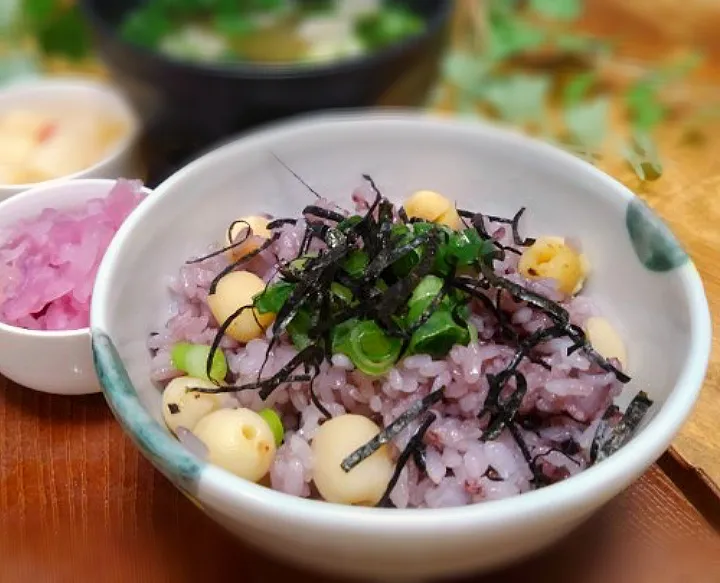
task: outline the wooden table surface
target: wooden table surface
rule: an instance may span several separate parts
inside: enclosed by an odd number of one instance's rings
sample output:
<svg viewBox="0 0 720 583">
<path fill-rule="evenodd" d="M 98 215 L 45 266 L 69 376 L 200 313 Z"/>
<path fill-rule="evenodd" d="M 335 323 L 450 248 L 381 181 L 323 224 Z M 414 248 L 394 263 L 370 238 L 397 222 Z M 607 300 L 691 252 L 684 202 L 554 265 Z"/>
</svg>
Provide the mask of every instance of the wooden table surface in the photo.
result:
<svg viewBox="0 0 720 583">
<path fill-rule="evenodd" d="M 94 567 L 93 581 L 149 581 L 148 572 L 157 574 L 152 580 L 193 581 L 185 555 L 208 552 L 206 539 L 239 553 L 238 573 L 245 573 L 244 581 L 261 581 L 289 573 L 264 560 L 242 567 L 248 551 L 239 551 L 228 542 L 141 457 L 111 417 L 101 397 L 64 398 L 33 393 L 0 378 L 0 582 L 76 581 L 78 561 Z M 605 169 L 641 194 L 671 225 L 697 265 L 705 283 L 713 315 L 720 311 L 720 200 L 717 191 L 720 186 L 720 138 L 719 126 L 707 129 L 708 141 L 698 146 L 681 145 L 681 126 L 670 124 L 661 131 L 660 143 L 665 163 L 665 174 L 659 181 L 642 186 L 620 162 L 605 161 Z M 656 0 L 638 0 L 630 6 L 620 0 L 591 0 L 586 26 L 601 32 L 617 32 L 618 22 L 625 26 L 624 51 L 646 54 L 686 42 L 690 36 L 703 43 L 715 60 L 720 62 L 720 44 L 709 21 L 720 27 L 720 10 L 708 0 L 686 0 L 681 3 Z M 718 325 L 715 320 L 713 352 L 708 375 L 698 406 L 673 444 L 681 456 L 720 483 L 720 356 Z M 664 479 L 655 470 L 650 482 L 643 481 L 616 504 L 621 508 L 643 492 L 657 499 L 659 491 L 655 481 Z M 707 68 L 703 77 L 720 85 L 720 72 Z M 121 567 L 125 553 L 133 553 L 133 565 Z M 162 576 L 157 575 L 160 561 L 167 565 Z M 104 570 L 106 564 L 116 565 L 117 573 Z M 42 561 L 32 549 L 42 549 Z M 700 8 L 713 14 L 703 18 Z"/>
<path fill-rule="evenodd" d="M 671 227 L 695 263 L 704 282 L 713 320 L 713 346 L 707 377 L 695 411 L 674 442 L 674 446 L 686 460 L 707 472 L 720 485 L 720 432 L 717 428 L 720 416 L 720 274 L 720 167 L 717 162 L 720 157 L 720 124 L 716 121 L 704 123 L 705 142 L 690 146 L 683 138 L 685 127 L 681 122 L 670 122 L 660 129 L 658 141 L 664 164 L 664 174 L 659 181 L 642 184 L 625 165 L 617 161 L 599 164 L 603 169 L 626 184 L 649 203 Z M 592 0 L 586 17 L 588 27 L 600 33 L 617 34 L 620 28 L 624 52 L 629 55 L 666 54 L 692 43 L 706 52 L 706 64 L 699 73 L 697 84 L 682 90 L 684 103 L 720 103 L 720 37 L 707 31 L 720 28 L 720 3 L 703 0 L 687 0 L 681 3 L 670 0 L 637 0 L 633 2 L 618 0 Z"/>
</svg>

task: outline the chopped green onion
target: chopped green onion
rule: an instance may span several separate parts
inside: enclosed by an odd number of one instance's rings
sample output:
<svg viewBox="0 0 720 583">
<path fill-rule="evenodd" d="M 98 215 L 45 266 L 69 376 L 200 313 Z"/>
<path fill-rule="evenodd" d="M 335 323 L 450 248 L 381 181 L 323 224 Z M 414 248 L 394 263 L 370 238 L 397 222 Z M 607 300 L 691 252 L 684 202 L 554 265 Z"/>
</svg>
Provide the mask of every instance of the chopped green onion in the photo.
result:
<svg viewBox="0 0 720 583">
<path fill-rule="evenodd" d="M 175 369 L 182 371 L 195 378 L 220 382 L 224 380 L 228 372 L 228 365 L 224 354 L 222 350 L 216 350 L 214 354 L 209 379 L 206 373 L 206 364 L 211 348 L 210 346 L 181 342 L 174 345 L 171 351 L 171 363 Z"/>
<path fill-rule="evenodd" d="M 493 252 L 494 248 L 491 242 L 483 240 L 475 229 L 467 229 L 462 231 L 456 232 L 451 236 L 449 244 L 448 255 L 454 258 L 455 265 L 460 266 L 468 266 L 474 264 L 480 258 Z"/>
<path fill-rule="evenodd" d="M 479 339 L 478 332 L 478 331 L 475 325 L 471 323 L 468 323 L 469 343 L 477 343 Z"/>
<path fill-rule="evenodd" d="M 444 307 L 434 312 L 426 323 L 413 334 L 408 349 L 408 354 L 427 354 L 439 358 L 446 356 L 452 347 L 457 344 L 467 345 L 470 340 L 470 333 L 466 327 L 461 327 L 453 320 L 451 312 Z"/>
<path fill-rule="evenodd" d="M 346 232 L 357 225 L 363 221 L 362 217 L 358 215 L 354 215 L 347 218 L 342 221 L 337 225 L 337 229 L 342 232 Z"/>
<path fill-rule="evenodd" d="M 408 313 L 407 320 L 410 325 L 419 319 L 444 287 L 444 281 L 440 278 L 434 275 L 430 275 L 423 278 L 413 292 L 408 303 Z"/>
<path fill-rule="evenodd" d="M 333 346 L 336 351 L 344 354 L 350 358 L 358 369 L 371 376 L 379 376 L 390 370 L 399 357 L 402 347 L 402 341 L 397 338 L 390 338 L 374 321 L 369 320 L 365 321 L 353 321 L 352 327 L 340 325 L 334 331 L 334 336 Z"/>
<path fill-rule="evenodd" d="M 332 333 L 332 349 L 333 353 L 342 353 L 342 347 L 348 340 L 351 330 L 357 326 L 358 320 L 354 318 L 342 322 L 333 328 Z"/>
<path fill-rule="evenodd" d="M 332 282 L 330 288 L 333 295 L 339 299 L 344 303 L 349 304 L 353 303 L 354 299 L 352 292 L 349 288 L 336 282 Z"/>
<path fill-rule="evenodd" d="M 410 272 L 419 262 L 422 256 L 422 245 L 402 257 L 393 263 L 391 267 L 392 273 L 398 278 L 406 277 Z M 391 235 L 398 246 L 404 245 L 410 242 L 416 235 L 421 234 L 410 229 L 407 225 L 398 224 L 393 226 L 391 231 Z"/>
<path fill-rule="evenodd" d="M 353 251 L 345 258 L 341 265 L 345 272 L 350 276 L 354 278 L 360 277 L 365 270 L 369 262 L 369 259 L 367 253 L 360 251 Z"/>
<path fill-rule="evenodd" d="M 318 255 L 314 253 L 309 253 L 301 257 L 291 261 L 288 265 L 289 269 L 296 272 L 302 272 L 302 271 L 309 260 L 316 257 Z"/>
<path fill-rule="evenodd" d="M 276 446 L 280 446 L 283 442 L 284 436 L 284 429 L 281 418 L 275 410 L 271 409 L 264 409 L 259 412 L 259 414 L 266 422 L 272 431 L 275 441 Z"/>
<path fill-rule="evenodd" d="M 273 313 L 278 313 L 287 300 L 290 296 L 295 286 L 291 283 L 285 282 L 278 282 L 267 287 L 253 298 L 253 304 L 255 308 L 260 314 Z"/>
<path fill-rule="evenodd" d="M 295 347 L 299 350 L 303 350 L 312 343 L 309 337 L 309 332 L 312 325 L 312 320 L 311 315 L 307 309 L 300 309 L 287 327 L 287 331 Z"/>
</svg>

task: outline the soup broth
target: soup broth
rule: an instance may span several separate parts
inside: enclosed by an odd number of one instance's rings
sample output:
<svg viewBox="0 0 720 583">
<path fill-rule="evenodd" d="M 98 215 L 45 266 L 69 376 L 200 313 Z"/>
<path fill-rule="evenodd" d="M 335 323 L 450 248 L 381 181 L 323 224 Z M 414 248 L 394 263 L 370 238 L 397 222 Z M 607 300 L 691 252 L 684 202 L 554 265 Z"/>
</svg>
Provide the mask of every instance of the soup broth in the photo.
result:
<svg viewBox="0 0 720 583">
<path fill-rule="evenodd" d="M 125 39 L 182 60 L 216 63 L 243 61 L 271 64 L 296 63 L 311 63 L 348 58 L 376 50 L 419 33 L 426 27 L 422 18 L 401 5 L 384 3 L 379 0 L 260 0 L 240 2 L 186 2 L 182 9 L 168 5 L 165 0 L 151 0 L 139 8 L 131 12 L 122 24 L 121 31 Z"/>
</svg>

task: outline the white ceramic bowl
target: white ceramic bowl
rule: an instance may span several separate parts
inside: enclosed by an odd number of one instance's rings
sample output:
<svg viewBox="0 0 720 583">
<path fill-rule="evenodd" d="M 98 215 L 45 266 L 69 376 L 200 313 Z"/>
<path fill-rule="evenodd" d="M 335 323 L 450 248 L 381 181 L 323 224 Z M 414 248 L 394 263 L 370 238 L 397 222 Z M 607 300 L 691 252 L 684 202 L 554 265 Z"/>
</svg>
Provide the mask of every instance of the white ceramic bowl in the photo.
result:
<svg viewBox="0 0 720 583">
<path fill-rule="evenodd" d="M 120 91 L 108 84 L 84 79 L 59 77 L 22 80 L 10 84 L 0 89 L 0 116 L 18 107 L 43 108 L 53 109 L 68 104 L 75 106 L 84 104 L 98 111 L 106 112 L 119 120 L 127 126 L 127 132 L 111 149 L 108 154 L 91 166 L 71 175 L 36 184 L 4 185 L 0 182 L 0 201 L 4 200 L 40 184 L 46 184 L 74 178 L 115 178 L 136 176 L 139 171 L 136 147 L 140 129 L 139 118 Z"/>
<path fill-rule="evenodd" d="M 99 392 L 100 388 L 93 367 L 89 328 L 71 331 L 34 331 L 7 325 L 0 322 L 0 374 L 21 385 L 38 391 L 66 395 L 77 395 Z M 44 208 L 66 209 L 80 205 L 90 199 L 106 196 L 116 181 L 108 179 L 85 179 L 41 185 L 0 203 L 0 240 L 4 229 L 13 225 L 20 219 L 37 217 Z"/>
<path fill-rule="evenodd" d="M 410 114 L 382 114 L 313 116 L 263 129 L 197 160 L 164 183 L 122 227 L 105 258 L 96 284 L 91 320 L 96 365 L 108 401 L 117 418 L 149 459 L 212 517 L 246 541 L 267 552 L 311 568 L 343 575 L 397 580 L 426 578 L 490 569 L 528 555 L 561 538 L 636 479 L 662 454 L 691 410 L 703 382 L 710 349 L 710 323 L 707 303 L 698 273 L 666 228 L 629 190 L 585 162 L 549 146 L 503 130 Z M 363 172 L 371 174 L 388 197 L 397 201 L 418 189 L 435 189 L 454 199 L 463 207 L 507 216 L 526 205 L 526 232 L 559 234 L 580 239 L 594 270 L 587 290 L 621 327 L 628 347 L 633 382 L 629 394 L 645 388 L 656 402 L 640 432 L 621 451 L 568 481 L 509 499 L 450 509 L 396 510 L 342 506 L 292 497 L 242 480 L 191 455 L 162 426 L 160 391 L 149 381 L 148 334 L 164 323 L 169 300 L 165 277 L 176 273 L 184 260 L 221 236 L 230 218 L 266 211 L 283 217 L 299 212 L 313 197 L 272 157 L 275 153 L 321 193 L 346 205 Z"/>
</svg>

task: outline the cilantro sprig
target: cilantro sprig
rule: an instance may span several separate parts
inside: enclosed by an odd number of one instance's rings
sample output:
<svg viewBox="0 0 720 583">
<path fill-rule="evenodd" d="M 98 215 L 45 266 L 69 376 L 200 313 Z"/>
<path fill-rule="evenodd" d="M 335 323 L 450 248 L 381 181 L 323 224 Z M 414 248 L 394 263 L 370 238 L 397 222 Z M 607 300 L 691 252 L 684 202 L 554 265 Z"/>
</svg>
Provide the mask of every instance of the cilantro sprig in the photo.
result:
<svg viewBox="0 0 720 583">
<path fill-rule="evenodd" d="M 613 43 L 568 28 L 580 19 L 584 11 L 584 0 L 488 0 L 475 34 L 482 42 L 451 51 L 446 59 L 443 72 L 446 82 L 452 87 L 458 111 L 467 117 L 489 116 L 540 134 L 547 139 L 592 162 L 599 158 L 599 152 L 609 143 L 618 145 L 619 152 L 642 181 L 657 180 L 662 174 L 662 164 L 653 137 L 655 130 L 668 119 L 670 111 L 663 94 L 667 87 L 682 80 L 702 61 L 697 54 L 649 71 L 618 94 L 603 88 L 599 63 L 613 58 Z M 560 63 L 573 57 L 584 66 L 571 68 L 526 65 L 529 57 L 548 63 L 548 55 Z M 625 116 L 629 137 L 615 135 L 611 129 L 611 112 Z M 560 104 L 559 127 L 551 127 L 549 111 L 554 104 Z"/>
</svg>

